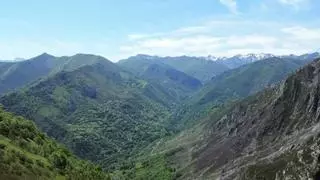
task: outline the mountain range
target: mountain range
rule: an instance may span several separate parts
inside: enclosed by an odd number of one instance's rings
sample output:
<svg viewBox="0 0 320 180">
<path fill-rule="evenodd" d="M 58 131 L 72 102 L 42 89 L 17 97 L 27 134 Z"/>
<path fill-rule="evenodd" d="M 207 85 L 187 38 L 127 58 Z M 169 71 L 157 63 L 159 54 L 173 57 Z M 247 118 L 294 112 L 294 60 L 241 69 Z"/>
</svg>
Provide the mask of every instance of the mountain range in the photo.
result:
<svg viewBox="0 0 320 180">
<path fill-rule="evenodd" d="M 276 56 L 269 54 L 252 54 L 219 59 L 212 57 L 163 57 L 144 55 L 138 55 L 114 63 L 100 56 L 85 54 L 57 57 L 45 53 L 34 58 L 17 62 L 0 62 L 0 102 L 3 107 L 2 114 L 6 119 L 0 125 L 14 122 L 18 124 L 1 128 L 0 135 L 2 144 L 10 144 L 4 148 L 6 156 L 19 156 L 10 153 L 9 149 L 16 148 L 25 153 L 27 157 L 39 156 L 53 165 L 44 166 L 39 172 L 44 172 L 47 168 L 52 167 L 47 177 L 69 176 L 72 171 L 62 171 L 57 167 L 53 167 L 55 162 L 50 155 L 42 154 L 20 143 L 34 144 L 40 149 L 46 148 L 33 137 L 43 135 L 35 135 L 19 138 L 14 137 L 25 133 L 23 128 L 18 128 L 17 132 L 7 133 L 13 127 L 20 127 L 20 122 L 27 122 L 33 127 L 32 131 L 36 134 L 46 133 L 50 138 L 45 137 L 50 144 L 58 142 L 63 144 L 78 157 L 91 161 L 102 166 L 106 173 L 94 167 L 102 179 L 257 179 L 311 178 L 318 173 L 318 123 L 318 79 L 320 66 L 318 58 L 320 53 L 314 53 L 302 55 Z M 19 161 L 20 165 L 26 167 L 6 175 L 10 177 L 17 174 L 34 175 L 34 169 Z M 69 152 L 62 156 L 70 162 L 79 162 L 75 156 Z M 30 122 L 23 118 L 32 120 L 40 131 Z M 7 160 L 2 166 L 11 167 Z M 60 152 L 58 144 L 53 146 Z M 73 167 L 78 174 L 79 167 Z"/>
<path fill-rule="evenodd" d="M 228 67 L 222 64 L 199 57 L 190 57 L 186 56 L 176 57 L 163 57 L 143 55 L 139 55 L 131 57 L 127 59 L 121 60 L 117 63 L 128 68 L 132 71 L 141 71 L 141 67 L 145 67 L 146 65 L 153 64 L 165 64 L 177 70 L 185 73 L 203 82 L 206 82 L 214 76 L 219 74 L 229 69 Z"/>
</svg>

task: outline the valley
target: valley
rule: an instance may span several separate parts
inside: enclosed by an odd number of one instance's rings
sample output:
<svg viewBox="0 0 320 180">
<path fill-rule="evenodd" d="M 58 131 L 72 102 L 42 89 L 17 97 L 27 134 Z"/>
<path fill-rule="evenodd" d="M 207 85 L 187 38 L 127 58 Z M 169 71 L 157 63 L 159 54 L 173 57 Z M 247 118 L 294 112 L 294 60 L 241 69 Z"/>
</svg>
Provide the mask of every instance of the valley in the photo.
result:
<svg viewBox="0 0 320 180">
<path fill-rule="evenodd" d="M 96 163 L 109 173 L 106 177 L 113 179 L 217 179 L 256 179 L 280 176 L 280 167 L 289 174 L 281 174 L 284 177 L 309 177 L 317 171 L 317 109 L 317 93 L 318 61 L 311 58 L 287 57 L 272 57 L 248 63 L 236 68 L 220 71 L 214 71 L 210 80 L 197 79 L 198 75 L 205 71 L 206 65 L 201 68 L 201 64 L 211 64 L 210 60 L 194 60 L 179 58 L 162 58 L 140 55 L 114 63 L 100 56 L 83 54 L 67 57 L 56 57 L 46 53 L 26 61 L 2 63 L 2 67 L 12 67 L 1 71 L 3 83 L 10 80 L 11 86 L 2 86 L 4 91 L 11 91 L 3 94 L 0 100 L 4 110 L 34 121 L 40 130 L 64 145 L 79 157 Z M 19 76 L 19 82 L 14 82 L 14 67 L 20 67 L 19 73 L 31 67 L 48 67 L 45 72 L 37 72 L 35 68 L 32 76 Z M 190 64 L 189 69 L 176 69 L 173 64 L 183 62 L 186 67 Z M 307 166 L 291 165 L 297 161 Z M 4 139 L 4 145 L 15 142 Z M 269 164 L 267 169 L 261 168 L 262 164 Z M 278 167 L 275 170 L 270 169 L 273 165 Z M 301 119 L 311 119 L 307 123 Z M 313 128 L 313 134 L 307 131 Z M 300 159 L 308 156 L 312 159 Z M 299 141 L 298 136 L 305 137 Z M 33 173 L 25 171 L 28 175 Z"/>
<path fill-rule="evenodd" d="M 320 42 L 319 0 L 133 0 L 100 0 L 80 1 L 76 0 L 32 1 L 11 0 L 1 1 L 0 13 L 0 180 L 320 180 Z"/>
</svg>

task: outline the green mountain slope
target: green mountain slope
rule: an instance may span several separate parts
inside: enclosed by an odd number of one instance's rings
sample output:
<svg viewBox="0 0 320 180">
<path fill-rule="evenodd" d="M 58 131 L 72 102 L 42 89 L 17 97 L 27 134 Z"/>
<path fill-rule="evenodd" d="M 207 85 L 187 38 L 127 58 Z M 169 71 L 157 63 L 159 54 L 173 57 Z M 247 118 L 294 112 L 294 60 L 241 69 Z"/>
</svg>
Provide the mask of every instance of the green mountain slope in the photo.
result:
<svg viewBox="0 0 320 180">
<path fill-rule="evenodd" d="M 288 74 L 293 72 L 297 69 L 305 64 L 307 62 L 298 60 L 277 58 L 271 58 L 263 60 L 232 70 L 226 72 L 217 77 L 215 77 L 208 83 L 206 85 L 200 93 L 200 95 L 196 101 L 200 104 L 205 104 L 211 102 L 215 102 L 224 101 L 230 97 L 244 97 L 257 92 L 265 88 L 286 78 Z"/>
<path fill-rule="evenodd" d="M 279 58 L 271 58 L 259 61 L 227 71 L 215 77 L 204 86 L 198 93 L 193 96 L 191 100 L 184 105 L 179 111 L 177 111 L 174 123 L 178 126 L 183 126 L 189 121 L 201 117 L 213 109 L 217 108 L 227 102 L 243 98 L 258 92 L 265 88 L 276 84 L 283 80 L 291 73 L 309 61 Z"/>
<path fill-rule="evenodd" d="M 19 88 L 31 82 L 36 80 L 40 77 L 47 75 L 48 72 L 55 66 L 54 61 L 55 57 L 47 54 L 43 54 L 41 55 L 26 61 L 18 62 L 1 62 L 0 65 L 0 93 L 4 93 L 14 89 Z"/>
<path fill-rule="evenodd" d="M 146 165 L 138 170 L 134 168 L 127 171 L 136 173 L 140 171 L 157 173 L 165 172 L 171 169 L 168 179 L 238 179 L 242 180 L 251 179 L 255 180 L 262 179 L 319 179 L 320 165 L 319 159 L 320 153 L 319 97 L 320 93 L 319 82 L 320 58 L 310 64 L 299 70 L 277 86 L 268 89 L 218 111 L 214 111 L 200 123 L 189 129 L 182 132 L 178 135 L 168 139 L 164 139 L 149 146 L 142 157 L 136 164 L 143 164 L 157 157 L 162 157 L 163 163 L 168 168 L 157 171 Z"/>
<path fill-rule="evenodd" d="M 89 65 L 94 64 L 100 61 L 106 60 L 103 57 L 99 56 L 83 54 L 78 54 L 73 56 L 55 57 L 51 55 L 45 53 L 35 57 L 27 60 L 16 62 L 0 62 L 0 94 L 6 93 L 15 89 L 21 88 L 29 84 L 42 78 L 46 78 L 47 76 L 55 74 L 62 71 L 71 71 L 81 67 L 85 65 Z"/>
<path fill-rule="evenodd" d="M 201 83 L 198 79 L 192 77 L 184 73 L 174 69 L 161 64 L 152 64 L 140 75 L 146 79 L 154 80 L 169 87 L 171 86 L 175 88 L 181 88 L 181 90 L 190 91 L 194 91 L 200 88 L 202 84 Z"/>
<path fill-rule="evenodd" d="M 62 146 L 58 144 L 39 131 L 32 122 L 0 110 L 0 179 L 10 179 L 14 180 L 23 179 L 106 179 L 108 178 L 107 174 L 103 173 L 100 168 L 93 165 L 92 164 L 78 159 Z"/>
<path fill-rule="evenodd" d="M 96 55 L 86 54 L 77 54 L 73 56 L 63 56 L 55 59 L 55 60 L 57 63 L 57 65 L 52 69 L 50 73 L 51 75 L 62 71 L 72 71 L 84 66 L 88 65 L 92 65 L 101 62 L 108 63 L 104 57 Z"/>
<path fill-rule="evenodd" d="M 225 65 L 209 60 L 203 58 L 183 56 L 179 57 L 162 57 L 143 55 L 137 55 L 124 60 L 119 61 L 119 64 L 127 67 L 136 72 L 141 72 L 141 69 L 144 69 L 150 63 L 161 63 L 166 64 L 177 70 L 178 70 L 198 79 L 203 82 L 205 82 L 209 80 L 213 77 L 229 69 Z"/>
<path fill-rule="evenodd" d="M 74 71 L 68 72 L 61 72 L 29 87 L 17 92 L 11 93 L 0 98 L 0 102 L 4 105 L 5 109 L 33 120 L 45 132 L 49 135 L 68 146 L 76 155 L 100 163 L 105 167 L 110 168 L 116 166 L 135 153 L 142 147 L 158 138 L 163 137 L 169 133 L 166 129 L 168 118 L 170 111 L 176 105 L 176 97 L 167 92 L 165 88 L 137 78 L 133 75 L 123 70 L 116 65 L 106 60 L 90 66 L 85 66 Z"/>
<path fill-rule="evenodd" d="M 159 84 L 164 87 L 173 94 L 181 99 L 182 99 L 190 95 L 194 92 L 198 90 L 203 84 L 197 79 L 173 68 L 172 67 L 161 62 L 161 61 L 149 59 L 129 59 L 131 60 L 122 61 L 118 64 L 122 67 L 142 78 L 155 83 L 155 84 Z"/>
</svg>

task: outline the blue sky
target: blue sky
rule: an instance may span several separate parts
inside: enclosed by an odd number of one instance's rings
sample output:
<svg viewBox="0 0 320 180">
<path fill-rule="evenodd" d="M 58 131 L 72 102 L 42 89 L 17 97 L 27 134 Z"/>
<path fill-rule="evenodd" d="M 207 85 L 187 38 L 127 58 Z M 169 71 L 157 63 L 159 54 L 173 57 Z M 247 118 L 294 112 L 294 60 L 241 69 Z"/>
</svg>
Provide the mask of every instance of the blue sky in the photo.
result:
<svg viewBox="0 0 320 180">
<path fill-rule="evenodd" d="M 229 56 L 249 53 L 300 54 L 319 50 L 320 34 L 320 13 L 316 7 L 320 7 L 320 1 L 316 0 L 89 0 L 57 0 L 53 1 L 33 0 L 26 1 L 22 0 L 1 1 L 0 12 L 0 59 L 4 60 L 18 57 L 29 58 L 45 52 L 58 56 L 80 53 L 89 53 L 102 55 L 114 61 L 134 55 L 138 53 L 165 56 L 191 55 L 196 56 Z"/>
</svg>

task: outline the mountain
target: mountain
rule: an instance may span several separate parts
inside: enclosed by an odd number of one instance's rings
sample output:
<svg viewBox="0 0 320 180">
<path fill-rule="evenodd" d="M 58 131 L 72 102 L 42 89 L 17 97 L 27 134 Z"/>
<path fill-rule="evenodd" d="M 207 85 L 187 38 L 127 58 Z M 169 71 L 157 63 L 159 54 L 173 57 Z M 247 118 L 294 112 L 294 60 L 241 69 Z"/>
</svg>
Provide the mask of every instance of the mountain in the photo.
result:
<svg viewBox="0 0 320 180">
<path fill-rule="evenodd" d="M 290 58 L 304 60 L 309 60 L 309 61 L 320 57 L 320 53 L 318 52 L 313 52 L 315 53 L 310 53 L 299 55 L 293 55 L 295 54 L 281 56 L 281 57 Z"/>
<path fill-rule="evenodd" d="M 228 68 L 233 69 L 241 66 L 247 64 L 255 62 L 261 60 L 269 58 L 275 57 L 277 56 L 270 54 L 266 54 L 263 53 L 259 54 L 252 54 L 242 55 L 238 55 L 231 57 L 227 58 L 227 57 L 216 58 L 216 57 L 211 58 L 209 57 L 211 59 L 217 61 L 217 62 L 227 66 Z"/>
<path fill-rule="evenodd" d="M 119 64 L 126 64 L 126 66 L 132 68 L 133 71 L 135 67 L 139 69 L 144 66 L 145 63 L 154 62 L 152 63 L 157 63 L 162 62 L 160 63 L 166 64 L 177 70 L 185 73 L 203 82 L 205 82 L 211 79 L 212 77 L 217 75 L 229 69 L 226 66 L 216 62 L 200 57 L 191 57 L 187 56 L 173 57 L 163 57 L 143 55 L 137 55 L 124 60 L 119 61 Z"/>
<path fill-rule="evenodd" d="M 63 56 L 55 59 L 56 65 L 51 71 L 50 74 L 54 74 L 63 71 L 72 71 L 87 65 L 92 65 L 101 62 L 105 63 L 108 62 L 104 57 L 96 55 L 86 54 L 82 54 L 78 53 L 78 54 L 71 56 Z"/>
<path fill-rule="evenodd" d="M 271 54 L 264 54 L 266 53 L 254 54 L 238 55 L 230 57 L 217 57 L 211 56 L 207 57 L 207 59 L 215 61 L 226 66 L 231 69 L 233 69 L 241 66 L 244 65 L 258 61 L 269 58 L 279 57 L 280 58 L 287 58 L 300 60 L 311 61 L 316 58 L 320 57 L 320 54 L 317 52 L 313 52 L 315 53 L 308 53 L 300 55 L 293 55 L 295 54 L 278 56 Z"/>
<path fill-rule="evenodd" d="M 272 179 L 278 173 L 277 177 L 283 177 L 277 172 L 278 164 L 286 173 L 297 172 L 303 177 L 311 177 L 317 170 L 300 156 L 310 156 L 304 150 L 312 151 L 312 160 L 315 164 L 318 149 L 311 149 L 317 146 L 315 140 L 309 145 L 303 138 L 314 132 L 307 128 L 314 128 L 317 121 L 317 82 L 319 62 L 314 62 L 302 69 L 299 68 L 316 56 L 312 54 L 298 58 L 282 57 L 273 57 L 261 60 L 215 74 L 208 79 L 201 81 L 171 64 L 188 63 L 190 57 L 163 58 L 143 55 L 136 56 L 115 64 L 100 56 L 78 54 L 74 56 L 56 57 L 46 54 L 29 60 L 13 64 L 7 63 L 0 64 L 0 72 L 8 71 L 8 77 L 12 77 L 16 67 L 30 67 L 26 70 L 36 69 L 32 78 L 27 78 L 13 91 L 3 95 L 0 100 L 5 110 L 32 120 L 44 132 L 69 148 L 75 155 L 102 165 L 108 171 L 116 170 L 111 175 L 117 179 L 214 179 L 219 177 L 223 179 L 257 179 L 261 178 Z M 46 67 L 46 73 L 39 73 L 38 67 Z M 297 161 L 306 165 L 303 167 L 298 165 L 290 166 Z M 291 76 L 284 82 L 282 81 L 298 69 L 297 74 Z M 214 61 L 199 58 L 209 63 Z"/>
<path fill-rule="evenodd" d="M 200 94 L 204 94 L 198 99 L 198 104 L 205 104 L 209 102 L 220 101 L 225 101 L 224 97 L 225 98 L 234 97 L 244 97 L 257 92 L 261 90 L 286 78 L 288 74 L 293 72 L 300 67 L 307 63 L 306 61 L 290 59 L 282 58 L 270 58 L 255 62 L 232 70 L 226 72 L 218 76 L 212 78 L 206 85 Z M 223 96 L 217 95 L 223 93 Z"/>
<path fill-rule="evenodd" d="M 32 122 L 4 111 L 0 108 L 0 179 L 80 179 L 107 179 L 109 176 L 105 173 L 101 171 L 101 168 L 90 163 L 80 160 L 73 155 L 66 149 L 62 145 L 58 144 L 53 140 L 49 138 L 38 130 Z"/>
<path fill-rule="evenodd" d="M 202 84 L 199 80 L 185 73 L 175 69 L 168 65 L 161 62 L 162 61 L 151 59 L 129 59 L 131 60 L 122 61 L 118 64 L 122 67 L 142 78 L 155 83 L 156 84 L 160 84 L 167 89 L 178 96 L 182 99 L 194 92 L 200 88 L 201 88 Z"/>
<path fill-rule="evenodd" d="M 275 85 L 286 78 L 291 73 L 308 62 L 308 61 L 284 58 L 279 58 L 275 57 L 262 60 L 227 71 L 213 78 L 180 109 L 176 112 L 176 116 L 174 122 L 177 126 L 183 126 L 187 124 L 186 121 L 196 119 L 204 115 L 210 110 L 218 107 L 228 102 L 246 97 L 260 91 L 269 86 Z"/>
<path fill-rule="evenodd" d="M 159 84 L 155 84 L 136 77 L 136 76 L 124 70 L 117 65 L 105 59 L 101 59 L 98 63 L 81 67 L 73 71 L 62 71 L 16 92 L 10 93 L 0 98 L 0 102 L 6 110 L 28 118 L 34 120 L 38 127 L 52 137 L 63 143 L 77 155 L 101 164 L 106 168 L 112 169 L 116 167 L 141 148 L 158 138 L 165 136 L 169 133 L 166 128 L 168 123 L 168 118 L 178 99 Z"/>
<path fill-rule="evenodd" d="M 142 73 L 141 77 L 159 83 L 163 86 L 174 91 L 176 91 L 176 94 L 183 97 L 183 94 L 187 93 L 191 93 L 199 89 L 202 85 L 202 84 L 199 80 L 188 75 L 175 69 L 159 64 L 152 64 Z"/>
<path fill-rule="evenodd" d="M 21 88 L 33 82 L 62 71 L 71 71 L 83 66 L 93 64 L 104 59 L 100 56 L 89 55 L 85 54 L 78 54 L 73 56 L 67 57 L 68 56 L 60 57 L 55 57 L 46 53 L 45 53 L 33 58 L 28 60 L 16 62 L 0 62 L 0 94 L 6 93 L 13 90 Z"/>
<path fill-rule="evenodd" d="M 14 89 L 19 88 L 33 81 L 34 81 L 40 77 L 47 75 L 47 74 L 51 69 L 54 65 L 54 59 L 55 57 L 48 54 L 43 54 L 36 57 L 26 61 L 16 62 L 1 62 L 0 65 L 0 93 L 4 93 Z"/>
<path fill-rule="evenodd" d="M 191 128 L 171 138 L 161 140 L 149 146 L 144 152 L 143 157 L 135 164 L 145 164 L 141 168 L 128 170 L 133 174 L 142 172 L 146 174 L 151 173 L 158 174 L 165 173 L 169 179 L 238 179 L 242 180 L 251 179 L 320 179 L 319 160 L 320 144 L 319 137 L 320 133 L 319 116 L 320 108 L 319 104 L 320 88 L 319 83 L 320 59 L 318 59 L 298 70 L 279 85 L 265 90 L 227 107 L 214 111 L 200 122 Z M 146 162 L 162 157 L 160 162 L 165 168 L 158 170 Z"/>
</svg>

